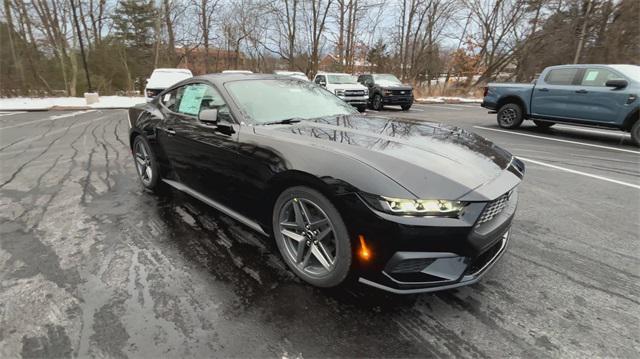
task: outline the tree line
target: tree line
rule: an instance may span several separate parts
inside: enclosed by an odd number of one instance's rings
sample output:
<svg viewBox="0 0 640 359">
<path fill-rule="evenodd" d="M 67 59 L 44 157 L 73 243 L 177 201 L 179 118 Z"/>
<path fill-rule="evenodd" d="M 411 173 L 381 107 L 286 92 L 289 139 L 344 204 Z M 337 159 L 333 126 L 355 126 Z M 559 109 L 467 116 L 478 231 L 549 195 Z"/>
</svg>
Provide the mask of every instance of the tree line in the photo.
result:
<svg viewBox="0 0 640 359">
<path fill-rule="evenodd" d="M 635 0 L 3 0 L 0 21 L 0 95 L 66 94 L 75 96 L 88 90 L 88 82 L 84 72 L 85 59 L 93 89 L 103 94 L 143 89 L 145 80 L 154 68 L 176 66 L 195 50 L 203 53 L 203 72 L 210 72 L 239 67 L 257 72 L 270 72 L 276 69 L 297 70 L 312 76 L 323 66 L 350 73 L 374 71 L 394 73 L 404 81 L 427 87 L 445 85 L 456 79 L 455 88 L 466 90 L 495 79 L 529 81 L 546 66 L 569 63 L 638 63 L 640 59 L 640 1 Z M 219 54 L 221 50 L 233 60 L 220 65 L 214 58 L 214 49 Z M 331 53 L 333 62 L 325 64 L 322 58 Z"/>
</svg>

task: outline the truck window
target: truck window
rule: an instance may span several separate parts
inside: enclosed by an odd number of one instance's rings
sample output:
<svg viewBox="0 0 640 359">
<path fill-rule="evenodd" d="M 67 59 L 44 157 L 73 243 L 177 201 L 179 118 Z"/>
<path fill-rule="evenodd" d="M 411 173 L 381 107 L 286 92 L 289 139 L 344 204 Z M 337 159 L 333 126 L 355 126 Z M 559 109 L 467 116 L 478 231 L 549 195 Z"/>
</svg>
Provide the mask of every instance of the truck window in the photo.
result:
<svg viewBox="0 0 640 359">
<path fill-rule="evenodd" d="M 546 76 L 544 81 L 548 84 L 555 85 L 572 85 L 574 79 L 579 69 L 577 68 L 561 68 L 555 69 L 549 71 L 549 72 Z"/>
<path fill-rule="evenodd" d="M 609 80 L 624 80 L 623 77 L 608 69 L 602 68 L 588 68 L 582 77 L 581 82 L 581 86 L 590 86 L 605 87 L 605 83 Z"/>
</svg>

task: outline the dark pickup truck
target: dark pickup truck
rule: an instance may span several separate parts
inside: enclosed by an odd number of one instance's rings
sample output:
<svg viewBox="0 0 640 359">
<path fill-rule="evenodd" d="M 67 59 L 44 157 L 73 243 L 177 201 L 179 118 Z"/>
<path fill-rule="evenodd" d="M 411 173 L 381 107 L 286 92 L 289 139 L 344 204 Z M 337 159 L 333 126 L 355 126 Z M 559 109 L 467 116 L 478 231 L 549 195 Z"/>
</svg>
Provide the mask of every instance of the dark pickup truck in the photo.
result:
<svg viewBox="0 0 640 359">
<path fill-rule="evenodd" d="M 497 121 L 500 127 L 512 129 L 519 127 L 524 120 L 532 120 L 540 128 L 547 128 L 557 123 L 586 126 L 614 128 L 631 133 L 632 141 L 640 147 L 640 125 L 639 116 L 640 102 L 637 98 L 640 94 L 640 66 L 634 65 L 563 65 L 547 67 L 533 84 L 501 83 L 489 83 L 485 89 L 484 98 L 481 106 L 497 112 Z"/>
<path fill-rule="evenodd" d="M 413 88 L 409 85 L 403 84 L 398 78 L 391 74 L 363 74 L 358 77 L 358 82 L 368 87 L 371 106 L 374 110 L 381 111 L 385 105 L 400 105 L 403 111 L 408 111 L 411 107 L 413 103 Z"/>
</svg>

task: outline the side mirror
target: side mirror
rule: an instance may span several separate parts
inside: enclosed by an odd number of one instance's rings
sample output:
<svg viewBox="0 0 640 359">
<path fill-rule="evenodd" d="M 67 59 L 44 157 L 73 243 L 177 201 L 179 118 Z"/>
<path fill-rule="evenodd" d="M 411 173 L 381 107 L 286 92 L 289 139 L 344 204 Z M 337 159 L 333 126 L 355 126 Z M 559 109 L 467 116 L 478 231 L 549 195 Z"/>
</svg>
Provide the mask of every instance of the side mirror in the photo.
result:
<svg viewBox="0 0 640 359">
<path fill-rule="evenodd" d="M 199 121 L 205 124 L 210 125 L 216 125 L 218 121 L 217 116 L 218 118 L 218 110 L 214 108 L 212 109 L 205 109 L 201 110 L 198 117 Z"/>
<path fill-rule="evenodd" d="M 613 87 L 617 89 L 623 88 L 627 87 L 628 83 L 626 80 L 618 79 L 614 80 L 608 80 L 605 84 L 606 87 Z"/>
<path fill-rule="evenodd" d="M 319 84 L 320 86 L 325 87 L 326 87 L 326 82 L 324 81 L 320 81 Z"/>
</svg>

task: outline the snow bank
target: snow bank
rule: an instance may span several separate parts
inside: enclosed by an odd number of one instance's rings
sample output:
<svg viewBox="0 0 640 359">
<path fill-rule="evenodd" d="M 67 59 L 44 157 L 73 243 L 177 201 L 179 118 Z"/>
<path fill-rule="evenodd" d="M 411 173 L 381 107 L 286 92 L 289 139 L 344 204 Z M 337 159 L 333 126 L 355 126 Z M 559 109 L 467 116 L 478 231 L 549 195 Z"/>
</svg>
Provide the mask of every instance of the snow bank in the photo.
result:
<svg viewBox="0 0 640 359">
<path fill-rule="evenodd" d="M 483 98 L 475 98 L 453 97 L 423 97 L 421 98 L 416 98 L 415 102 L 434 103 L 481 103 Z"/>
<path fill-rule="evenodd" d="M 87 106 L 85 99 L 80 97 L 32 98 L 16 97 L 18 98 L 0 98 L 0 110 L 47 110 L 52 108 L 69 109 L 82 108 L 80 109 L 91 108 L 97 109 L 122 108 L 128 108 L 146 101 L 143 97 L 106 96 L 105 96 L 100 96 L 99 102 Z"/>
</svg>

